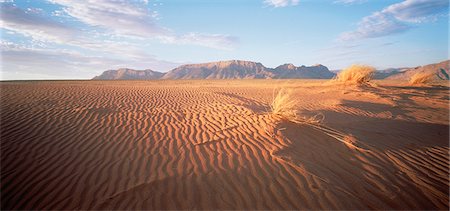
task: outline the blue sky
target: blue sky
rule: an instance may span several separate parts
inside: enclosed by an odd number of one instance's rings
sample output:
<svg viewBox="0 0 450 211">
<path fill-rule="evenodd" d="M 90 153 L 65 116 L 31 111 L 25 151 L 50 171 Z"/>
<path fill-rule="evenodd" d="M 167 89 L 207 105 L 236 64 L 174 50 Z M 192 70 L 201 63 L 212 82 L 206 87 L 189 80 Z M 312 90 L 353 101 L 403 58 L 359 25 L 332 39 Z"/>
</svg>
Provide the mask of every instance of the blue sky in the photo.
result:
<svg viewBox="0 0 450 211">
<path fill-rule="evenodd" d="M 331 69 L 340 69 L 355 63 L 371 65 L 379 69 L 394 67 L 410 67 L 448 60 L 449 0 L 239 0 L 76 0 L 1 0 L 1 27 L 2 63 L 0 79 L 5 80 L 28 79 L 89 79 L 105 70 L 123 67 L 138 69 L 151 69 L 164 72 L 182 64 L 235 59 L 257 61 L 268 67 L 274 67 L 286 63 L 297 65 L 312 65 L 320 63 Z"/>
</svg>

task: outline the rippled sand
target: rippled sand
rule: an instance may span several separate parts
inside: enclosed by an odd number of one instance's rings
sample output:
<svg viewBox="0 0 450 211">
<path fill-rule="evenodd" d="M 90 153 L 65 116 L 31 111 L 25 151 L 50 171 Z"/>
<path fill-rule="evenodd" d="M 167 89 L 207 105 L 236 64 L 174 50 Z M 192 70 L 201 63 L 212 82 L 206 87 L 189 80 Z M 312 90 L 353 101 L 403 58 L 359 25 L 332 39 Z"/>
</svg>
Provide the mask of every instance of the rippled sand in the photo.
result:
<svg viewBox="0 0 450 211">
<path fill-rule="evenodd" d="M 116 81 L 0 82 L 1 154 L 1 209 L 289 209 L 449 209 L 449 85 L 427 87 L 410 87 L 390 81 L 376 81 L 378 85 L 359 87 L 331 84 L 324 81 L 289 80 L 260 80 L 206 81 Z M 281 87 L 293 88 L 299 101 L 298 109 L 306 116 L 320 114 L 325 117 L 320 125 L 299 124 L 283 120 L 267 112 L 275 89 Z"/>
</svg>

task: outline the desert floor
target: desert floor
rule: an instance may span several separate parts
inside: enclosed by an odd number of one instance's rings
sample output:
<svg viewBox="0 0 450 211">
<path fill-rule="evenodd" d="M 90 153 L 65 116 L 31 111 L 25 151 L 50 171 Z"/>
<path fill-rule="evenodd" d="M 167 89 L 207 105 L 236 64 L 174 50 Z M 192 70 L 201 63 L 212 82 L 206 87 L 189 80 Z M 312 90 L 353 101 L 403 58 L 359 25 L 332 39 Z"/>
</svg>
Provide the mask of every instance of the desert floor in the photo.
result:
<svg viewBox="0 0 450 211">
<path fill-rule="evenodd" d="M 449 84 L 425 87 L 414 87 L 394 81 L 376 81 L 370 86 L 355 87 L 350 85 L 332 84 L 322 80 L 248 80 L 192 81 L 53 81 L 0 82 L 1 110 L 1 209 L 289 209 L 449 209 Z M 280 87 L 294 90 L 299 112 L 305 117 L 317 116 L 324 119 L 320 124 L 304 124 L 290 122 L 268 112 L 274 93 Z"/>
</svg>

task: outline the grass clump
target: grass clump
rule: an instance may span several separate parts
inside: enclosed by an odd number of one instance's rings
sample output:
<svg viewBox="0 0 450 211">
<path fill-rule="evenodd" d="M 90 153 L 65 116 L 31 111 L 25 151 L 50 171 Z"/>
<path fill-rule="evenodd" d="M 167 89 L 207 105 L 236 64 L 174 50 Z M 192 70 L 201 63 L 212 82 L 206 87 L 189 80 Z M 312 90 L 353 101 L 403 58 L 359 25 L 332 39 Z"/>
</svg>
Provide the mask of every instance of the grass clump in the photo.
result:
<svg viewBox="0 0 450 211">
<path fill-rule="evenodd" d="M 357 84 L 361 84 L 368 83 L 372 78 L 374 74 L 375 70 L 373 67 L 364 65 L 358 65 L 354 64 L 338 73 L 338 74 L 335 79 L 336 81 L 341 82 Z"/>
<path fill-rule="evenodd" d="M 411 76 L 409 82 L 411 85 L 415 85 L 430 84 L 434 79 L 434 74 L 432 73 L 422 72 L 418 72 Z"/>
<path fill-rule="evenodd" d="M 323 114 L 316 115 L 312 117 L 307 118 L 299 114 L 298 105 L 298 101 L 295 97 L 293 89 L 281 88 L 283 89 L 279 89 L 276 95 L 274 94 L 272 102 L 270 107 L 272 115 L 274 115 L 282 119 L 297 123 L 316 124 L 320 123 L 323 119 Z"/>
<path fill-rule="evenodd" d="M 286 119 L 292 119 L 296 117 L 296 109 L 298 102 L 294 96 L 293 94 L 293 90 L 291 89 L 287 89 L 283 88 L 278 91 L 278 92 L 273 98 L 271 105 L 271 108 L 272 114 L 282 117 Z"/>
</svg>

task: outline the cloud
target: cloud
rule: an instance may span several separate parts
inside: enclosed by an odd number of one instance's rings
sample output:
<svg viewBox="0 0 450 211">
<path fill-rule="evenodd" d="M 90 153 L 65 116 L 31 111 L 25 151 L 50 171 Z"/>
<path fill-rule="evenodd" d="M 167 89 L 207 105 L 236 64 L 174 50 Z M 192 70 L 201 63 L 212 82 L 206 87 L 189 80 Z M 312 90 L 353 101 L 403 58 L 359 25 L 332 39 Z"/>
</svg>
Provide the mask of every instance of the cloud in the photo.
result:
<svg viewBox="0 0 450 211">
<path fill-rule="evenodd" d="M 435 21 L 438 17 L 448 13 L 449 0 L 405 0 L 405 1 L 391 5 L 380 11 L 374 12 L 372 15 L 364 17 L 358 24 L 358 28 L 356 30 L 342 33 L 338 40 L 344 41 L 351 40 L 380 37 L 400 33 L 407 31 L 413 27 L 410 23 L 422 23 L 428 21 Z"/>
<path fill-rule="evenodd" d="M 366 0 L 338 0 L 334 1 L 334 3 L 339 4 L 348 4 L 346 5 L 358 4 L 363 3 L 368 1 Z"/>
<path fill-rule="evenodd" d="M 418 23 L 430 21 L 434 21 L 437 17 L 444 14 L 448 14 L 449 2 L 448 0 L 408 0 L 400 3 L 394 4 L 386 8 L 381 12 L 385 13 L 390 14 L 398 20 L 407 22 Z"/>
<path fill-rule="evenodd" d="M 106 58 L 85 56 L 80 54 L 63 50 L 39 49 L 21 45 L 10 42 L 2 41 L 1 45 L 2 51 L 2 57 L 1 80 L 18 79 L 17 75 L 21 77 L 19 79 L 32 79 L 33 77 L 44 78 L 84 78 L 88 75 L 85 71 L 95 71 L 96 68 L 101 68 L 105 69 L 106 64 L 117 63 L 121 61 L 114 61 Z M 37 76 L 36 73 L 40 73 Z"/>
<path fill-rule="evenodd" d="M 132 48 L 128 43 L 120 44 L 122 45 L 104 40 L 112 36 L 132 36 L 141 39 L 154 39 L 161 40 L 165 43 L 202 46 L 216 49 L 227 50 L 234 49 L 238 42 L 238 38 L 229 35 L 200 33 L 194 32 L 178 35 L 171 30 L 160 26 L 155 23 L 156 13 L 148 10 L 144 1 L 124 1 L 90 0 L 90 2 L 82 1 L 60 0 L 51 0 L 51 2 L 64 6 L 63 11 L 57 10 L 52 14 L 59 17 L 72 17 L 95 28 L 90 30 L 80 29 L 70 26 L 49 18 L 42 14 L 42 10 L 35 8 L 28 8 L 24 10 L 12 4 L 2 4 L 1 9 L 1 14 L 0 27 L 12 31 L 16 32 L 40 41 L 71 45 L 93 50 L 107 49 L 105 47 L 111 47 L 123 52 L 124 48 Z M 93 39 L 97 32 L 96 27 L 102 32 L 103 38 L 99 40 Z"/>
<path fill-rule="evenodd" d="M 319 60 L 323 63 L 332 64 L 331 68 L 336 69 L 343 68 L 353 63 L 371 64 L 378 64 L 377 62 L 371 63 L 376 60 L 381 61 L 389 60 L 390 58 L 388 55 L 386 59 L 387 54 L 394 52 L 403 51 L 395 45 L 400 41 L 394 41 L 374 40 L 370 42 L 363 40 L 355 40 L 351 42 L 334 42 L 330 45 L 326 47 L 318 49 L 313 53 L 315 60 Z"/>
<path fill-rule="evenodd" d="M 103 0 L 88 0 L 84 1 L 62 0 L 50 0 L 50 2 L 64 6 L 64 12 L 80 21 L 92 26 L 99 27 L 109 30 L 121 35 L 130 35 L 144 37 L 149 37 L 167 34 L 169 30 L 159 26 L 155 23 L 154 14 L 149 11 L 146 1 L 131 1 L 119 0 L 115 1 Z"/>
<path fill-rule="evenodd" d="M 84 1 L 72 0 L 48 0 L 51 2 L 60 5 L 64 7 L 63 11 L 68 15 L 86 24 L 94 27 L 98 27 L 111 33 L 115 36 L 132 36 L 144 39 L 158 39 L 168 43 L 180 44 L 197 45 L 219 49 L 230 49 L 236 45 L 237 38 L 227 35 L 209 34 L 192 32 L 192 33 L 178 35 L 172 30 L 161 26 L 156 23 L 158 16 L 158 12 L 149 10 L 148 1 L 138 1 L 118 0 L 114 1 L 104 0 L 88 0 Z"/>
<path fill-rule="evenodd" d="M 344 41 L 351 40 L 367 38 L 372 38 L 386 36 L 392 34 L 404 32 L 412 27 L 399 21 L 394 18 L 389 14 L 381 12 L 376 12 L 369 16 L 363 18 L 358 24 L 358 28 L 354 31 L 349 32 L 345 32 L 341 34 L 340 39 Z"/>
<path fill-rule="evenodd" d="M 32 12 L 32 10 L 26 11 L 19 8 L 11 4 L 2 4 L 0 8 L 1 13 L 0 27 L 6 29 L 20 33 L 33 38 L 39 40 L 51 41 L 60 43 L 69 41 L 74 39 L 77 33 L 77 31 L 58 22 L 47 19 L 42 16 L 38 13 Z"/>
<path fill-rule="evenodd" d="M 63 78 L 90 78 L 95 74 L 107 69 L 125 67 L 141 69 L 151 68 L 158 71 L 166 71 L 179 65 L 178 63 L 162 60 L 153 55 L 149 54 L 147 44 L 156 39 L 164 43 L 176 45 L 193 45 L 224 50 L 234 49 L 238 41 L 232 36 L 219 34 L 189 33 L 178 35 L 168 29 L 158 26 L 155 22 L 156 14 L 142 7 L 146 2 L 112 1 L 92 1 L 90 5 L 81 4 L 79 0 L 70 4 L 71 1 L 53 0 L 57 2 L 75 6 L 64 6 L 52 12 L 47 11 L 37 8 L 21 8 L 14 4 L 2 3 L 0 14 L 0 27 L 5 34 L 12 36 L 12 40 L 6 36 L 2 39 L 2 61 L 0 75 L 0 79 Z M 75 19 L 81 22 L 73 24 Z"/>
<path fill-rule="evenodd" d="M 274 7 L 280 7 L 293 6 L 298 5 L 299 1 L 300 0 L 264 0 L 264 4 Z"/>
<path fill-rule="evenodd" d="M 96 38 L 96 35 L 94 31 L 89 32 L 65 25 L 52 19 L 47 18 L 41 14 L 35 12 L 36 10 L 30 8 L 26 10 L 23 10 L 11 4 L 7 4 L 1 6 L 1 15 L 0 28 L 6 29 L 9 32 L 15 32 L 31 38 L 33 43 L 38 45 L 40 42 L 49 43 L 54 43 L 68 47 L 70 46 L 85 49 L 99 53 L 106 53 L 110 55 L 119 55 L 122 57 L 149 57 L 140 47 L 127 42 L 120 42 L 115 40 L 111 40 L 107 37 Z"/>
<path fill-rule="evenodd" d="M 193 44 L 206 47 L 219 49 L 226 50 L 233 50 L 238 42 L 238 38 L 229 35 L 215 34 L 189 33 L 178 37 L 166 37 L 163 41 L 167 43 L 180 44 Z"/>
<path fill-rule="evenodd" d="M 112 58 L 100 56 L 90 56 L 79 52 L 62 49 L 48 49 L 31 47 L 6 41 L 1 41 L 0 46 L 2 50 L 2 57 L 3 61 L 1 65 L 0 80 L 19 79 L 34 79 L 38 78 L 57 79 L 87 79 L 92 78 L 94 74 L 100 74 L 103 70 L 122 67 L 139 68 L 144 69 L 151 66 L 157 70 L 167 70 L 173 68 L 179 64 L 156 59 L 151 57 L 137 59 L 123 58 Z"/>
</svg>

